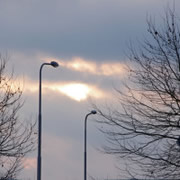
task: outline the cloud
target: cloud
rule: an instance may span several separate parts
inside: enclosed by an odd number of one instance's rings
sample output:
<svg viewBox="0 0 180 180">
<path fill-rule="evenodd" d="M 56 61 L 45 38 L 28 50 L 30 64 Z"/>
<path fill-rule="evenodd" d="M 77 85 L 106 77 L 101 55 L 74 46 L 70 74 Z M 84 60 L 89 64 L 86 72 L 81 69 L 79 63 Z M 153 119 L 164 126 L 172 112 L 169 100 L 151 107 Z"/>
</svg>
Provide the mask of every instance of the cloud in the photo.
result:
<svg viewBox="0 0 180 180">
<path fill-rule="evenodd" d="M 34 117 L 37 118 L 38 102 L 38 78 L 40 65 L 44 62 L 44 57 L 56 57 L 63 69 L 43 68 L 43 93 L 47 94 L 43 98 L 43 139 L 43 179 L 55 179 L 78 180 L 83 178 L 83 147 L 82 143 L 83 135 L 83 121 L 86 114 L 93 107 L 88 107 L 86 99 L 92 96 L 100 104 L 106 98 L 112 102 L 112 95 L 107 94 L 114 80 L 121 86 L 119 79 L 127 75 L 123 69 L 124 51 L 129 39 L 142 37 L 146 31 L 146 13 L 153 15 L 160 14 L 167 2 L 171 2 L 172 0 L 154 0 L 149 1 L 139 0 L 53 0 L 0 0 L 0 21 L 1 25 L 0 42 L 0 46 L 1 50 L 7 50 L 13 53 L 13 62 L 15 66 L 15 72 L 20 76 L 25 75 L 24 90 L 24 94 L 27 98 L 23 111 L 24 117 L 28 118 L 29 113 L 35 113 Z M 89 171 L 90 175 L 94 175 L 98 178 L 111 174 L 112 180 L 118 172 L 113 171 L 113 162 L 103 158 L 93 150 L 89 149 Z M 35 180 L 36 172 L 34 168 L 36 164 L 34 158 L 28 158 L 26 161 L 26 170 L 30 173 L 26 177 L 31 177 Z M 97 141 L 96 129 L 92 130 L 93 123 L 89 122 L 88 137 L 88 145 L 91 141 L 95 144 L 102 143 L 104 139 Z M 176 6 L 179 7 L 180 1 L 176 1 Z M 51 133 L 50 137 L 46 133 Z M 119 163 L 123 164 L 122 159 Z"/>
<path fill-rule="evenodd" d="M 51 134 L 44 133 L 43 137 L 42 156 L 42 176 L 46 179 L 63 179 L 72 180 L 70 179 L 78 180 L 83 178 L 83 160 L 84 156 L 83 151 L 83 145 L 80 143 L 84 140 L 82 136 L 81 141 L 74 140 L 76 139 L 55 136 Z M 89 144 L 87 158 L 88 156 L 88 176 L 102 178 L 110 177 L 114 178 L 114 174 L 117 174 L 117 170 L 114 166 L 114 162 L 112 157 L 103 154 L 99 152 Z M 25 172 L 23 179 L 29 177 L 35 177 L 36 169 L 36 158 L 26 158 L 24 161 Z M 26 177 L 25 175 L 30 175 Z"/>
<path fill-rule="evenodd" d="M 74 71 L 83 72 L 89 73 L 95 75 L 112 76 L 121 75 L 125 74 L 124 64 L 123 63 L 115 62 L 114 63 L 110 61 L 109 63 L 97 63 L 93 61 L 89 61 L 79 57 L 75 57 L 71 59 L 73 60 L 67 61 L 66 61 L 62 59 L 55 59 L 53 58 L 54 61 L 56 61 L 62 66 Z M 52 60 L 52 58 L 46 58 L 44 59 L 48 62 Z"/>
<path fill-rule="evenodd" d="M 60 93 L 69 97 L 74 100 L 78 101 L 82 101 L 87 99 L 89 97 L 97 98 L 101 98 L 104 96 L 105 92 L 104 92 L 94 85 L 78 82 L 64 82 L 57 83 L 49 82 L 45 81 L 44 83 L 43 81 L 43 93 L 46 93 L 50 91 L 55 91 L 56 93 Z M 38 89 L 38 84 L 32 81 L 28 80 L 25 85 L 24 90 L 25 93 L 37 93 Z"/>
<path fill-rule="evenodd" d="M 59 91 L 73 99 L 79 101 L 87 99 L 87 98 L 89 95 L 94 97 L 98 98 L 102 96 L 102 93 L 96 88 L 92 86 L 89 86 L 85 84 L 79 83 L 72 83 L 70 84 L 69 84 L 61 86 L 58 87 Z"/>
<path fill-rule="evenodd" d="M 44 137 L 44 144 L 43 149 L 42 156 L 44 160 L 43 167 L 43 176 L 47 179 L 58 179 L 70 179 L 72 178 L 72 174 L 75 179 L 81 179 L 82 174 L 81 170 L 82 158 L 75 158 L 80 155 L 82 154 L 78 153 L 81 151 L 81 147 L 79 143 L 68 138 L 64 138 L 53 136 L 49 134 L 45 134 Z M 54 174 L 52 176 L 51 172 L 52 173 Z M 71 172 L 70 174 L 68 173 Z"/>
<path fill-rule="evenodd" d="M 35 169 L 37 164 L 37 159 L 35 158 L 25 158 L 23 164 L 24 168 L 28 170 Z"/>
<path fill-rule="evenodd" d="M 145 29 L 146 14 L 148 11 L 154 11 L 158 12 L 162 7 L 163 1 L 152 0 L 147 2 L 142 0 L 137 0 L 132 2 L 132 0 L 89 0 L 85 1 L 79 0 L 50 0 L 2 0 L 0 2 L 0 21 L 1 25 L 0 42 L 0 48 L 13 50 L 26 51 L 45 52 L 66 58 L 76 56 L 80 56 L 88 58 L 95 58 L 99 60 L 107 59 L 117 59 L 122 56 L 126 44 L 130 37 L 134 37 L 135 33 L 141 35 Z M 176 2 L 177 8 L 179 2 Z"/>
</svg>

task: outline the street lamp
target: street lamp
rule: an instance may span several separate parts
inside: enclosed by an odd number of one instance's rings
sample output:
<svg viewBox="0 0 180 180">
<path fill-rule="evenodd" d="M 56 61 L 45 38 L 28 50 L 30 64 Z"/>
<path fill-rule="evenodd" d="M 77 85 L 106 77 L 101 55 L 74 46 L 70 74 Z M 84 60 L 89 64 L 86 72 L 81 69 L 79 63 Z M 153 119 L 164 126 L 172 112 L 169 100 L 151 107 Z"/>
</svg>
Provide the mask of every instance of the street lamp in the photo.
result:
<svg viewBox="0 0 180 180">
<path fill-rule="evenodd" d="M 98 113 L 94 110 L 93 110 L 85 116 L 84 131 L 84 180 L 88 179 L 87 178 L 87 145 L 86 141 L 87 137 L 87 130 L 86 132 L 87 126 L 87 120 L 88 116 L 92 114 L 94 114 Z"/>
<path fill-rule="evenodd" d="M 37 180 L 41 180 L 41 136 L 42 122 L 41 107 L 41 92 L 42 76 L 42 70 L 43 66 L 48 65 L 50 65 L 55 68 L 59 66 L 57 62 L 53 61 L 49 63 L 43 63 L 40 68 L 39 73 L 39 108 L 38 123 L 38 150 L 37 165 Z"/>
</svg>

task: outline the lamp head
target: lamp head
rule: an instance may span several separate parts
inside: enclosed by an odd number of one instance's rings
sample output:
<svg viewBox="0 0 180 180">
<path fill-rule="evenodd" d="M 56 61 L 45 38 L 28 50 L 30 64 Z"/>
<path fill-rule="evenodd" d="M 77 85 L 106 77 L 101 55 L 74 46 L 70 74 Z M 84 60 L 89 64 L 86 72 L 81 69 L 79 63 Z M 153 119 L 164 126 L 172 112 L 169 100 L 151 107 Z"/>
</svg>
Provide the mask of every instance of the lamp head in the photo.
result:
<svg viewBox="0 0 180 180">
<path fill-rule="evenodd" d="M 59 64 L 57 62 L 53 61 L 52 60 L 50 64 L 54 67 L 55 67 L 55 68 L 59 66 Z"/>
<path fill-rule="evenodd" d="M 91 114 L 96 114 L 97 113 L 94 109 L 93 111 L 92 109 Z"/>
</svg>

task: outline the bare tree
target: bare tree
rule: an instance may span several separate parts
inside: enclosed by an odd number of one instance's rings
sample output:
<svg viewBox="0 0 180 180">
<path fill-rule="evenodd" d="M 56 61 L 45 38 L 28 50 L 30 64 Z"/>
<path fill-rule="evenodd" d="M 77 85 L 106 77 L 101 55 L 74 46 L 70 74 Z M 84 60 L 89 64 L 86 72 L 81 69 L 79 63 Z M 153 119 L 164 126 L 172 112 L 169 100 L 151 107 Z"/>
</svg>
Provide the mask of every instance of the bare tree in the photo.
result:
<svg viewBox="0 0 180 180">
<path fill-rule="evenodd" d="M 23 157 L 34 149 L 35 139 L 33 135 L 34 129 L 35 124 L 22 121 L 18 115 L 18 113 L 24 103 L 21 101 L 22 91 L 19 85 L 15 81 L 12 73 L 11 75 L 7 75 L 6 70 L 7 69 L 6 62 L 6 58 L 0 56 L 0 179 L 4 179 L 15 178 L 18 172 L 23 168 L 22 163 Z"/>
<path fill-rule="evenodd" d="M 178 179 L 180 176 L 180 147 L 176 144 L 180 134 L 180 32 L 178 24 L 179 22 L 178 18 L 173 10 L 168 9 L 165 13 L 161 26 L 157 26 L 151 17 L 147 20 L 149 39 L 148 35 L 140 45 L 138 49 L 130 45 L 130 54 L 129 58 L 130 62 L 128 65 L 129 79 L 124 83 L 123 90 L 117 90 L 118 94 L 117 98 L 120 103 L 119 109 L 107 108 L 104 111 L 102 108 L 96 107 L 100 116 L 99 122 L 106 124 L 108 128 L 102 131 L 106 136 L 109 143 L 104 149 L 106 153 L 115 155 L 126 163 L 126 167 L 125 170 L 133 177 L 137 177 L 142 178 L 146 177 L 151 178 L 161 178 Z"/>
</svg>

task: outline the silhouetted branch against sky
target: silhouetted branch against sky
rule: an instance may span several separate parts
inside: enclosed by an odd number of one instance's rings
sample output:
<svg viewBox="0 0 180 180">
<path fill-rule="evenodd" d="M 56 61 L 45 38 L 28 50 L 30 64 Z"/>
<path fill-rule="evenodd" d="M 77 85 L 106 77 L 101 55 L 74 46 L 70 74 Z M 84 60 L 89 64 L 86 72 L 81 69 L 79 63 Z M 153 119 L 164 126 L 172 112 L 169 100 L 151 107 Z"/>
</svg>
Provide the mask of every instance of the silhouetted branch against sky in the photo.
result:
<svg viewBox="0 0 180 180">
<path fill-rule="evenodd" d="M 35 124 L 26 120 L 23 120 L 20 115 L 19 112 L 23 104 L 21 96 L 22 96 L 22 91 L 21 87 L 15 79 L 13 73 L 7 73 L 7 61 L 6 57 L 0 56 L 0 168 L 0 179 L 16 178 L 19 172 L 19 171 L 23 169 L 22 162 L 23 164 L 23 159 L 28 153 L 32 152 L 35 148 L 36 137 L 34 135 L 35 128 Z"/>
<path fill-rule="evenodd" d="M 180 39 L 179 20 L 174 10 L 167 8 L 161 24 L 156 24 L 153 18 L 149 17 L 147 21 L 147 36 L 137 49 L 132 43 L 131 45 L 129 58 L 130 62 L 128 65 L 129 80 L 124 83 L 124 91 L 117 89 L 117 98 L 120 104 L 120 109 L 107 108 L 104 112 L 100 107 L 96 107 L 99 113 L 101 119 L 100 122 L 105 124 L 108 128 L 102 131 L 106 136 L 108 142 L 104 149 L 108 154 L 112 154 L 121 159 L 125 160 L 127 163 L 126 169 L 132 176 L 141 178 L 145 177 L 154 178 L 174 179 L 180 176 L 180 157 L 179 148 L 176 143 L 180 133 Z"/>
</svg>

